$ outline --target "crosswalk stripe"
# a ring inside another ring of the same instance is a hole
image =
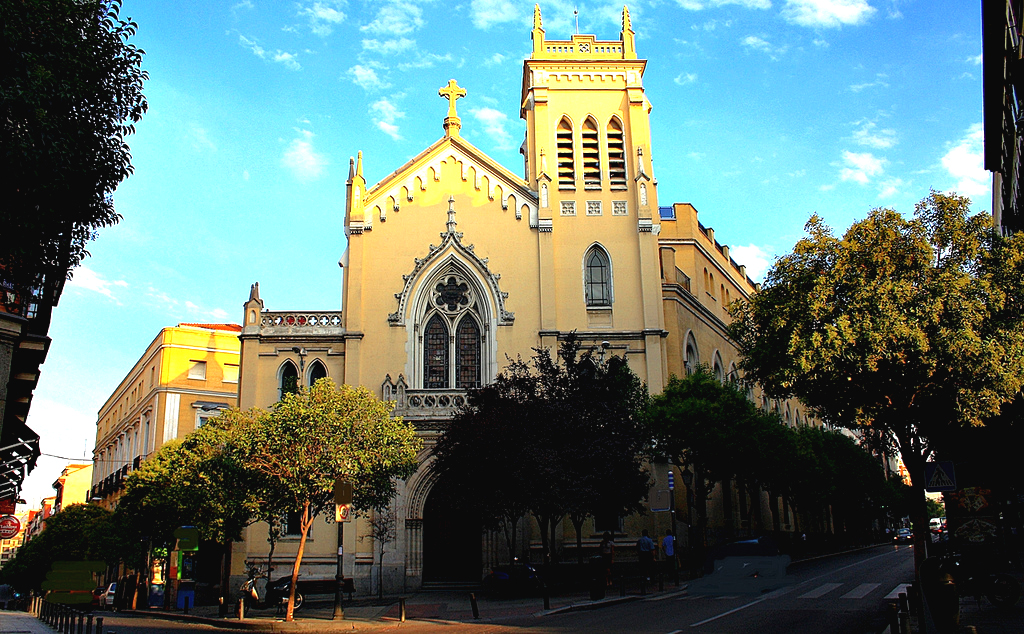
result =
[[[842,583],[826,583],[796,598],[801,599],[809,599],[818,598],[830,592],[843,585]]]
[[[905,583],[896,586],[889,594],[884,597],[884,599],[889,600],[897,600],[900,593],[905,593],[910,584]]]
[[[879,583],[863,583],[858,586],[849,592],[839,597],[842,599],[861,599],[879,586]]]

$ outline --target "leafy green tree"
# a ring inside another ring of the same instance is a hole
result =
[[[691,511],[696,517],[694,523],[701,538],[699,548],[704,548],[708,524],[707,503],[717,482],[729,482],[739,471],[739,444],[745,441],[744,435],[736,432],[737,427],[747,427],[750,420],[761,415],[736,383],[721,383],[707,367],[702,365],[684,378],[672,377],[661,394],[653,396],[646,418],[655,454],[665,456],[682,471],[689,470],[693,473],[692,488],[695,504]]]
[[[344,385],[337,387],[328,379],[320,379],[314,386],[286,396],[269,410],[231,410],[221,415],[236,444],[232,451],[238,462],[260,477],[258,487],[270,490],[256,497],[280,502],[281,506],[267,508],[268,512],[282,513],[293,510],[300,512],[300,541],[292,572],[291,589],[286,619],[292,621],[297,578],[309,529],[316,515],[332,507],[334,483],[343,477],[353,484],[353,505],[356,510],[385,509],[395,495],[395,478],[408,478],[418,467],[417,453],[421,443],[412,426],[391,415],[393,404],[376,399],[366,388]]]
[[[0,180],[0,267],[5,281],[16,292],[9,296],[23,302],[40,283],[57,284],[87,255],[86,247],[98,228],[114,225],[119,219],[111,197],[118,184],[132,173],[131,156],[125,141],[148,108],[141,88],[148,75],[141,67],[143,51],[128,42],[138,27],[133,21],[120,19],[121,0],[10,0],[0,4],[0,148],[3,158]]]
[[[742,352],[741,369],[773,398],[797,396],[830,422],[852,428],[870,427],[899,450],[912,478],[917,500],[912,514],[917,531],[915,557],[918,571],[926,551],[927,529],[923,491],[924,466],[936,445],[968,426],[980,424],[1020,391],[1024,376],[1024,235],[1003,238],[993,231],[988,215],[968,216],[968,198],[933,192],[916,206],[914,220],[890,210],[877,208],[838,239],[817,215],[806,224],[807,236],[773,265],[760,292],[731,306],[730,334]]]
[[[646,439],[640,422],[647,391],[623,358],[612,356],[606,363],[594,357],[594,350],[584,350],[574,335],[561,343],[556,360],[548,350],[536,349],[531,361],[514,360],[492,383],[469,393],[468,406],[455,416],[433,450],[434,468],[442,478],[459,483],[459,504],[480,514],[488,528],[502,529],[511,561],[514,557],[518,522],[526,513],[533,513],[540,526],[546,562],[554,558],[554,532],[561,519],[568,516],[576,529],[578,554],[582,556],[582,526],[587,517],[598,513],[627,514],[640,510],[649,479],[641,464]]]

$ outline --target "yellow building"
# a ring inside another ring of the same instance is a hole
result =
[[[52,485],[56,493],[54,497],[53,512],[57,513],[67,506],[73,504],[85,504],[91,502],[91,489],[93,464],[70,464],[62,470],[60,475]]]
[[[204,420],[236,405],[239,374],[239,326],[234,324],[183,324],[162,329],[98,412],[91,497],[109,509],[113,508],[128,473],[166,442],[184,436],[203,424]]]
[[[660,207],[649,123],[651,107],[642,82],[647,61],[638,58],[628,10],[618,40],[605,41],[581,34],[564,41],[546,40],[539,8],[535,12],[531,56],[525,60],[520,105],[526,128],[521,176],[498,164],[462,137],[456,99],[469,97],[454,79],[438,91],[448,102],[441,138],[377,184],[365,182],[362,152],[350,164],[345,211],[346,248],[343,255],[343,311],[267,311],[254,284],[246,303],[242,330],[240,407],[269,407],[287,389],[326,376],[338,383],[366,386],[395,404],[395,414],[414,424],[425,441],[421,468],[402,485],[395,503],[400,535],[384,559],[386,590],[416,589],[432,581],[480,581],[484,566],[497,559],[501,540],[451,513],[438,494],[429,456],[432,441],[471,388],[490,382],[509,358],[529,357],[534,347],[554,348],[570,333],[625,359],[653,392],[659,392],[670,377],[704,362],[722,378],[735,373],[736,351],[726,336],[726,304],[754,292],[755,286],[689,204]],[[374,548],[359,520],[345,534],[343,570],[362,592],[374,590]],[[305,552],[303,574],[309,577],[333,578],[338,550],[335,527],[320,521]],[[266,558],[266,527],[254,526],[236,547],[232,574],[241,576],[245,559]],[[791,403],[774,405],[795,425],[808,417]],[[283,560],[294,555],[298,540],[286,537],[275,550]],[[614,528],[629,535],[639,534],[640,523],[629,521]],[[596,543],[596,527],[588,523],[586,543]]]

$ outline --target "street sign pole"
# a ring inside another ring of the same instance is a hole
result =
[[[342,605],[342,600],[344,588],[343,557],[344,553],[344,524],[347,519],[347,507],[345,517],[342,518],[341,507],[350,505],[352,501],[352,484],[343,478],[339,478],[334,485],[334,495],[336,506],[337,542],[337,557],[335,601],[332,619],[337,620],[344,619],[344,611]]]

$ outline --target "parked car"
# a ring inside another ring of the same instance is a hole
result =
[[[913,539],[913,534],[910,528],[900,528],[896,533],[893,538],[893,542],[897,544],[902,543],[912,543]]]
[[[106,589],[100,597],[99,604],[101,609],[110,610],[114,610],[114,600],[117,588],[117,583],[112,581],[106,588]]]

